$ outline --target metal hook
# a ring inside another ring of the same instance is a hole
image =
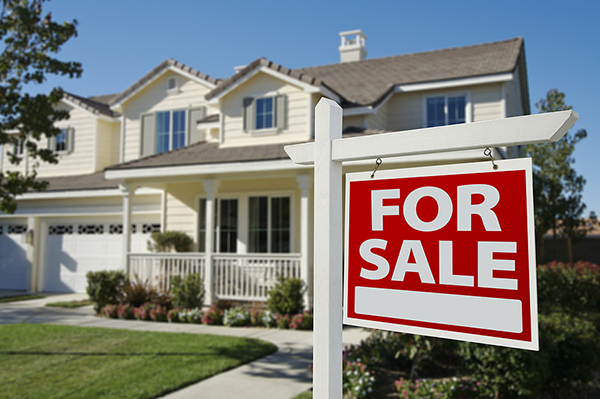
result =
[[[494,159],[492,155],[492,152],[490,148],[486,148],[484,151],[484,155],[489,157],[490,158],[493,165],[493,169],[496,170],[498,169],[498,165],[495,164]]]
[[[381,164],[382,162],[381,158],[377,158],[375,162],[375,167],[371,175],[371,178],[374,178],[375,174],[375,173]]]

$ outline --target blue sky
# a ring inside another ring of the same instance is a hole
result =
[[[41,90],[58,84],[68,91],[84,96],[114,93],[122,91],[166,58],[173,58],[213,77],[226,77],[232,74],[234,66],[244,65],[262,56],[291,69],[339,62],[339,31],[362,29],[367,37],[368,58],[373,58],[524,37],[532,111],[549,89],[557,88],[566,94],[566,100],[581,117],[572,130],[585,128],[589,135],[577,148],[575,169],[587,179],[584,198],[589,210],[600,212],[600,168],[596,162],[600,148],[600,106],[598,100],[600,89],[600,0],[547,1],[437,1],[312,1],[258,1],[106,0],[98,1],[54,0],[45,4],[45,9],[52,12],[55,20],[78,20],[79,35],[65,46],[59,57],[83,62],[84,74],[79,80],[51,79]]]

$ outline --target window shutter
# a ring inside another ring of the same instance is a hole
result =
[[[53,152],[55,152],[56,148],[56,141],[55,137],[48,137],[48,149]]]
[[[279,129],[284,129],[286,126],[286,95],[277,95],[275,98],[275,127]]]
[[[66,135],[67,144],[66,142],[67,151],[69,153],[70,153],[74,151],[74,128],[67,128]]]
[[[191,109],[188,112],[188,130],[189,134],[188,139],[189,145],[204,140],[204,136],[203,131],[197,128],[197,121],[205,117],[206,115],[206,107],[201,107],[197,108]]]
[[[244,131],[248,132],[254,129],[254,98],[243,98],[243,116],[244,122],[243,120]]]
[[[146,114],[141,116],[141,155],[142,157],[154,154],[156,151],[156,137],[155,118],[155,114]]]

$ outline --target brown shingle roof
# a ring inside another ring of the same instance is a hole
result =
[[[280,144],[249,146],[220,148],[218,143],[199,142],[176,150],[150,156],[137,160],[109,167],[105,170],[114,170],[148,168],[174,166],[195,165],[221,163],[259,161],[285,159],[289,159],[284,150],[285,144]]]
[[[114,94],[112,95],[94,96],[87,98],[82,97],[68,92],[64,92],[64,96],[63,98],[70,101],[84,109],[95,114],[101,114],[112,117],[119,115],[117,113],[111,110],[106,100],[115,96]]]
[[[220,82],[217,87],[207,94],[206,98],[210,99],[228,90],[233,84],[252,72],[255,68],[264,66],[317,87],[324,86],[338,94],[346,101],[346,105],[373,105],[382,100],[396,85],[420,83],[480,76],[511,72],[515,69],[523,46],[523,38],[517,38],[504,41],[418,53],[321,66],[295,69],[288,69],[263,58],[257,59],[232,76]]]
[[[59,191],[86,190],[107,189],[112,189],[117,188],[122,183],[122,179],[108,180],[104,179],[104,172],[103,171],[90,174],[69,176],[51,177],[41,177],[37,179],[49,182],[49,185],[46,192]]]
[[[297,72],[308,74],[327,83],[334,90],[342,95],[347,101],[360,105],[367,105],[374,104],[383,97],[396,85],[421,83],[472,77],[511,72],[515,69],[523,44],[522,37],[509,40],[464,47],[454,48],[352,62],[297,69]]]

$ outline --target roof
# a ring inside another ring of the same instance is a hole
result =
[[[162,62],[141,78],[126,89],[111,99],[109,104],[112,106],[125,100],[159,75],[167,69],[174,68],[191,75],[206,82],[211,86],[214,86],[218,84],[219,80],[202,73],[171,58],[168,58]]]
[[[106,168],[106,170],[116,170],[146,168],[178,166],[238,162],[244,162],[289,159],[288,155],[284,152],[284,146],[290,143],[265,145],[232,147],[219,148],[219,144],[203,141],[171,151],[153,155],[136,160]]]
[[[108,104],[108,99],[109,99],[115,96],[114,94],[110,95],[96,96],[85,98],[68,92],[64,92],[63,99],[67,100],[84,109],[94,114],[98,115],[102,114],[110,117],[114,117],[119,114],[111,110]]]
[[[119,179],[107,180],[104,177],[104,171],[100,171],[92,174],[79,175],[54,177],[41,177],[37,179],[49,182],[49,185],[45,192],[61,191],[84,190],[111,189],[117,188],[123,181]]]
[[[352,105],[362,106],[375,104],[380,101],[397,85],[432,82],[513,72],[518,64],[523,48],[523,39],[519,37],[510,40],[410,54],[359,61],[296,69],[289,69],[263,58],[259,58],[229,78],[222,81],[205,97],[209,99],[226,91],[239,81],[258,67],[265,67],[317,87],[324,86],[341,96],[345,101],[345,106]]]

